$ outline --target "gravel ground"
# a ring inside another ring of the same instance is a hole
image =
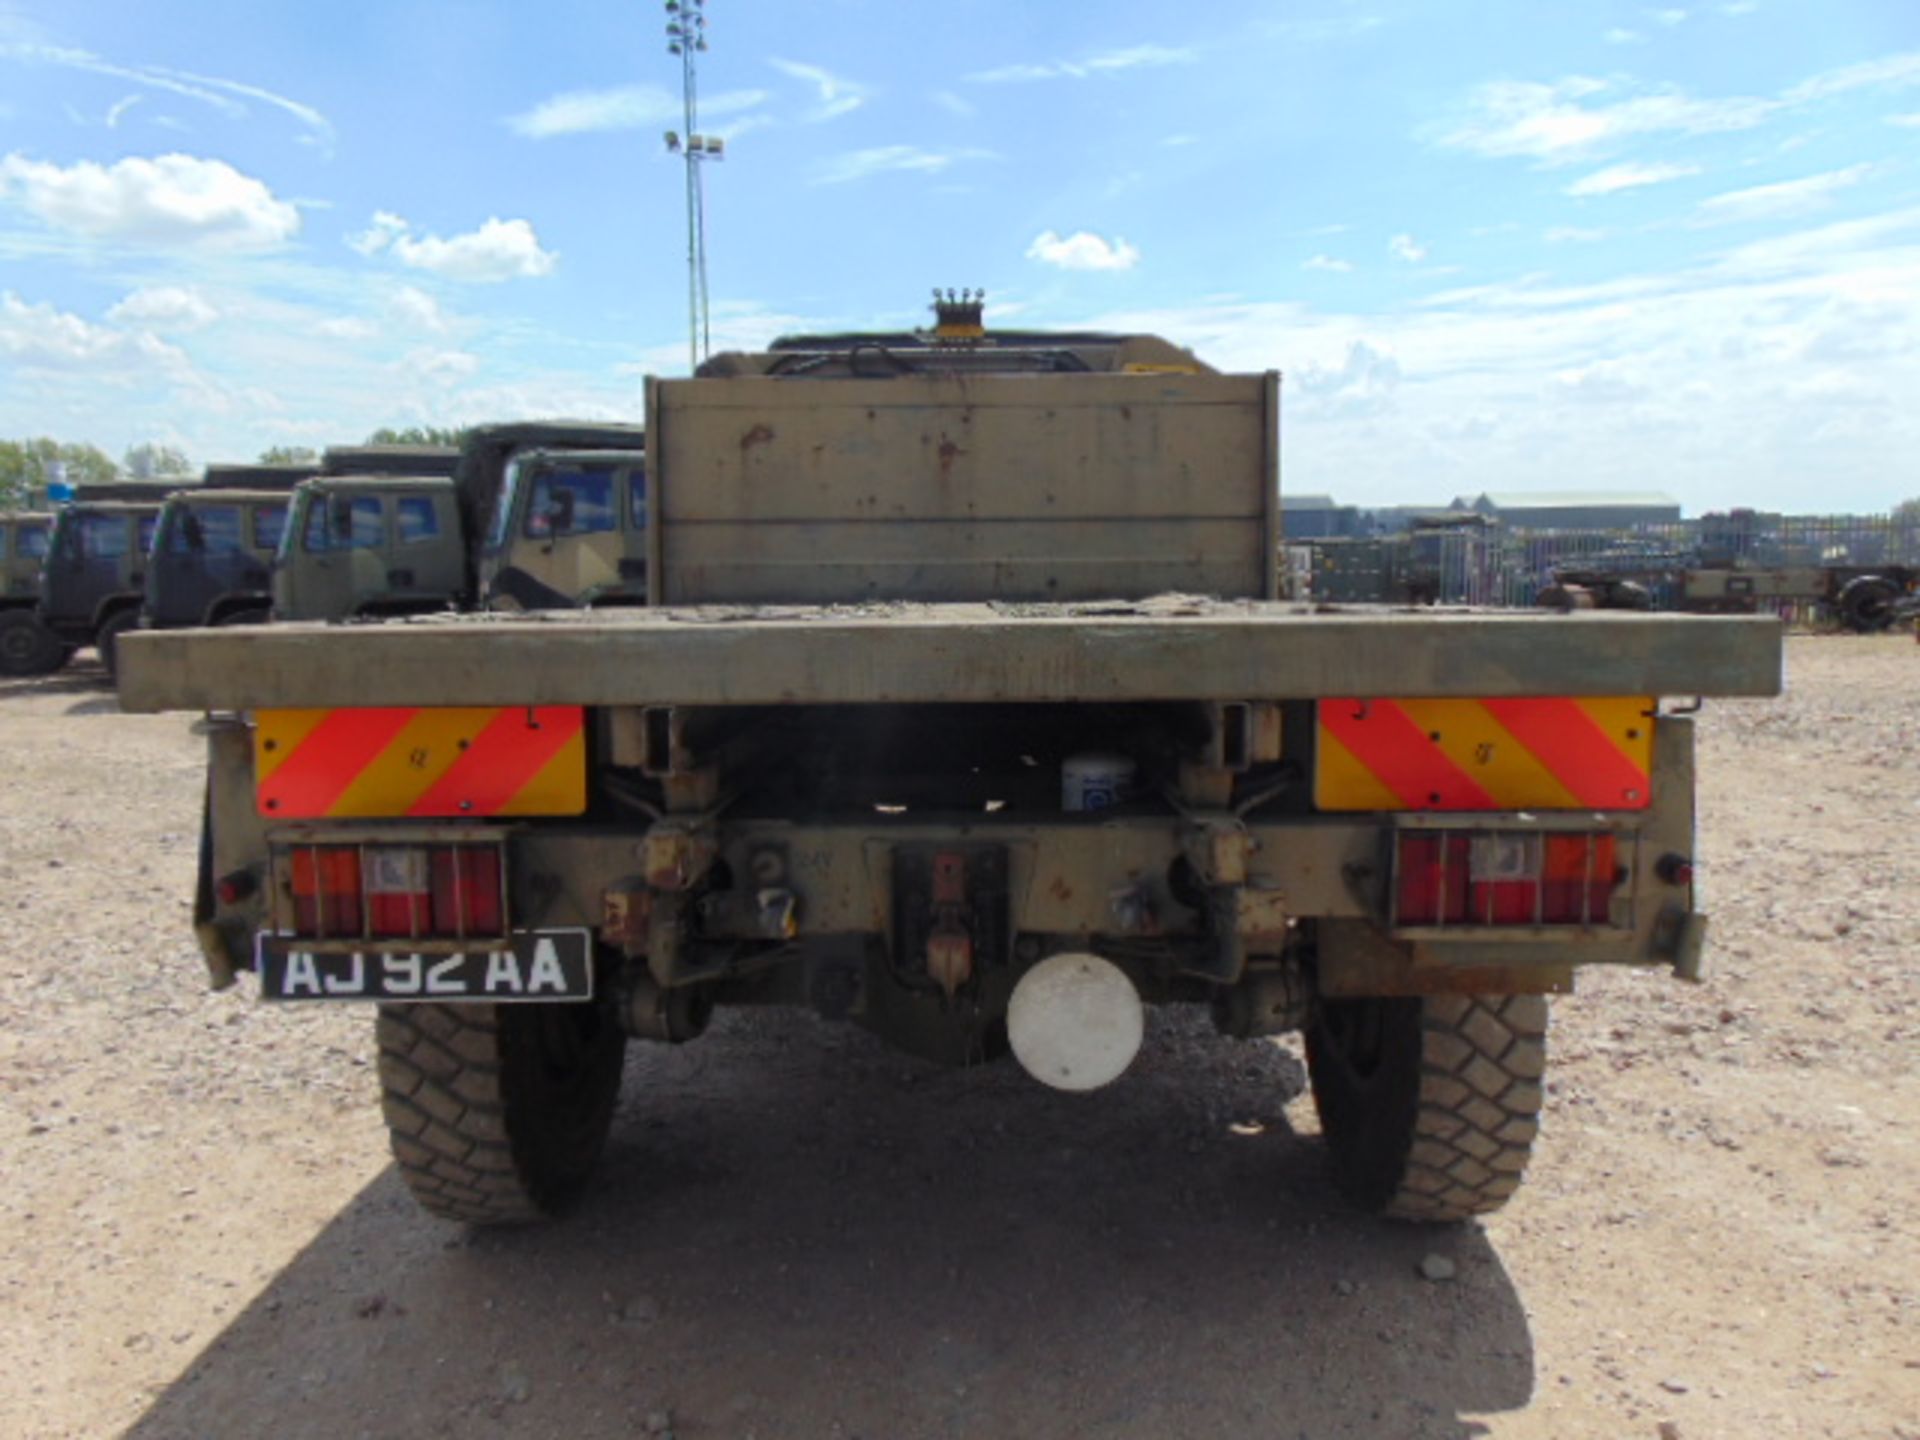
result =
[[[1430,1233],[1356,1218],[1326,1188],[1297,1046],[1219,1041],[1188,1015],[1158,1016],[1136,1070],[1091,1098],[1043,1093],[1011,1069],[939,1073],[802,1014],[727,1015],[697,1046],[635,1047],[601,1185],[569,1222],[531,1233],[474,1235],[415,1213],[385,1157],[365,1010],[257,1007],[243,991],[207,995],[186,923],[200,785],[199,743],[187,718],[121,716],[94,671],[0,685],[9,782],[0,791],[0,975],[10,991],[0,1026],[0,1431],[12,1437],[854,1436],[1669,1437],[1920,1437],[1920,1034],[1919,653],[1910,639],[1793,639],[1788,699],[1712,704],[1702,719],[1703,870],[1715,924],[1711,983],[1688,989],[1660,975],[1598,975],[1558,1006],[1547,1126],[1528,1187],[1490,1223]]]

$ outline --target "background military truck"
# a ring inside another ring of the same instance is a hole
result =
[[[455,477],[463,523],[468,537],[472,590],[486,604],[505,609],[550,608],[564,604],[555,595],[566,595],[566,578],[580,569],[571,551],[580,546],[604,548],[606,542],[584,535],[523,541],[506,516],[525,502],[519,460],[536,452],[595,450],[627,452],[643,450],[644,429],[637,425],[615,422],[549,419],[505,422],[475,427],[466,432]],[[611,560],[616,574],[635,546],[629,543]],[[570,595],[564,605],[577,603]]]
[[[267,1000],[374,1001],[384,1113],[402,1176],[429,1211],[478,1224],[533,1219],[564,1204],[585,1182],[610,1126],[627,1038],[691,1041],[716,1005],[795,1003],[862,1024],[915,1053],[965,1065],[1011,1052],[1045,1084],[1085,1090],[1116,1078],[1140,1045],[1144,1002],[1206,1004],[1230,1037],[1303,1031],[1334,1177],[1360,1205],[1411,1219],[1449,1221],[1495,1209],[1519,1186],[1541,1107],[1548,1002],[1588,962],[1698,969],[1705,921],[1694,907],[1692,729],[1657,697],[1778,693],[1781,629],[1771,618],[1360,609],[1328,613],[1278,600],[1278,375],[1222,375],[1152,336],[985,334],[974,306],[949,303],[934,334],[798,338],[647,385],[649,607],[129,636],[121,700],[130,710],[215,710],[196,927],[216,984],[252,969]]]
[[[40,579],[54,517],[50,512],[0,511],[0,675],[15,677],[45,675],[61,667],[72,652],[37,616]]]
[[[276,619],[334,620],[427,612],[468,603],[472,593],[465,556],[466,542],[453,480],[460,452],[449,447],[407,446],[330,447],[324,454],[319,474],[296,488],[272,575],[272,616]]]
[[[314,465],[208,465],[201,487],[173,492],[164,503],[148,565],[141,623],[150,628],[265,622],[270,615],[271,570],[285,524],[292,487],[314,474]]]
[[[480,558],[484,607],[502,611],[645,604],[647,597],[647,516],[645,460],[639,427],[635,427],[630,449],[528,449],[517,452],[506,467]]]
[[[161,507],[158,498],[149,501],[82,499],[57,510],[42,571],[37,612],[40,622],[70,649],[93,645],[110,676],[115,672],[117,641],[124,632],[137,626],[144,597],[147,559]]]

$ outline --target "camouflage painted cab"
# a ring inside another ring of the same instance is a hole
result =
[[[200,487],[174,492],[164,502],[147,573],[142,625],[154,628],[264,622],[271,607],[271,572],[288,512],[292,487],[313,474],[312,466],[290,465],[210,465]]]
[[[82,500],[62,508],[56,515],[43,568],[38,613],[41,621],[63,644],[72,647],[94,646],[110,675],[115,671],[118,637],[138,625],[145,592],[147,563],[161,508],[160,502]]]
[[[272,615],[275,620],[333,620],[422,613],[464,606],[468,601],[466,551],[453,480],[447,477],[391,475],[316,476],[296,487],[272,571]]]
[[[646,385],[645,605],[130,636],[123,705],[225,713],[209,730],[209,819],[194,917],[216,982],[251,970],[268,1000],[372,1002],[386,1120],[401,1175],[433,1213],[479,1224],[537,1219],[585,1185],[612,1118],[627,1040],[695,1041],[716,1006],[798,1004],[954,1066],[1012,1057],[1045,1085],[1087,1090],[1117,1079],[1141,1045],[1145,1004],[1205,1006],[1228,1037],[1301,1031],[1334,1175],[1360,1205],[1411,1220],[1453,1221],[1497,1209],[1519,1186],[1542,1106],[1547,1006],[1584,965],[1657,966],[1697,978],[1705,927],[1693,887],[1693,722],[1658,697],[1777,693],[1780,626],[1752,617],[1293,605],[1279,599],[1279,375],[1221,373],[1153,336],[985,332],[975,303],[947,299],[933,334],[799,337]],[[534,454],[504,525],[569,519],[557,479],[593,467]]]
[[[52,513],[0,511],[0,676],[19,677],[49,674],[63,665],[72,651],[40,621],[37,612],[42,570],[54,520]]]
[[[508,611],[646,604],[647,598],[647,516],[645,460],[643,450],[570,450],[537,449],[520,452],[508,464],[481,558],[483,604],[490,610]]]

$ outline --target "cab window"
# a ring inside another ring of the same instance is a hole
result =
[[[399,543],[411,544],[429,540],[439,533],[438,517],[431,497],[415,496],[403,496],[396,501],[396,527]]]
[[[607,532],[616,528],[614,472],[609,468],[562,466],[543,470],[536,475],[527,507],[525,533],[533,539]]]
[[[9,552],[9,528],[5,525],[0,525],[0,558],[5,557]]]
[[[240,548],[240,512],[238,506],[221,505],[196,508],[180,507],[169,518],[166,549],[171,553],[187,553],[198,550],[210,555],[232,553]]]
[[[256,506],[252,509],[253,543],[256,549],[277,551],[286,523],[288,508],[285,504],[276,503]]]
[[[44,558],[48,547],[48,527],[43,524],[24,524],[19,527],[16,553],[23,557]]]
[[[384,542],[384,503],[379,496],[358,496],[352,500],[350,510],[350,530],[347,547],[355,549],[379,548]]]
[[[78,531],[81,555],[87,559],[120,559],[129,552],[130,527],[124,515],[102,514],[87,514],[79,517]]]
[[[303,542],[305,550],[311,553],[322,553],[331,548],[329,497],[324,492],[312,494],[306,502],[305,521],[303,528]]]
[[[627,483],[629,514],[629,528],[638,531],[647,527],[647,506],[645,470],[637,467],[628,472]]]
[[[151,551],[153,538],[158,525],[158,513],[153,515],[141,516],[137,523],[138,545],[137,553],[144,555]]]

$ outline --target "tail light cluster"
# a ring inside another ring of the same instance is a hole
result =
[[[1392,923],[1397,926],[1610,926],[1614,895],[1629,873],[1621,864],[1621,851],[1631,840],[1600,832],[1511,832],[1408,830],[1397,833]]]
[[[505,933],[504,850],[497,842],[411,845],[383,844],[325,844],[291,846],[286,857],[295,935],[310,939],[430,939],[497,938]]]

